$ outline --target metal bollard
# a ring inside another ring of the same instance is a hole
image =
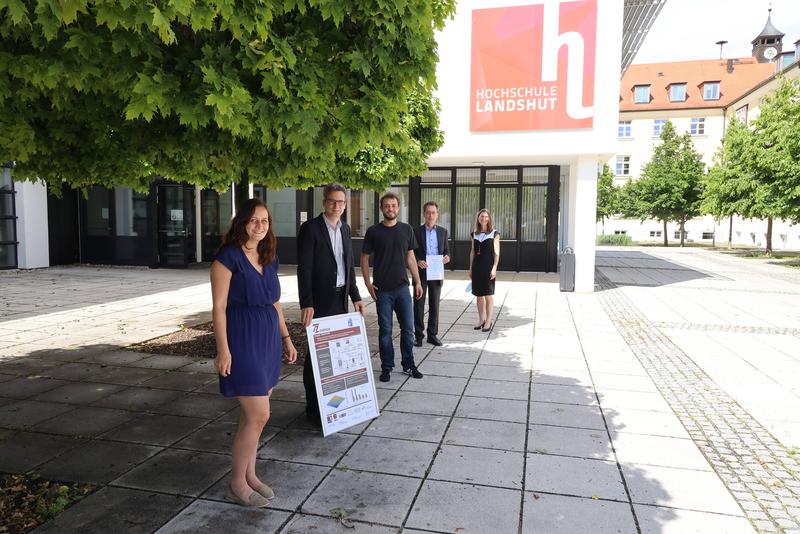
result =
[[[575,257],[573,249],[570,247],[565,248],[560,257],[560,267],[559,271],[560,287],[560,291],[574,292],[575,284]]]

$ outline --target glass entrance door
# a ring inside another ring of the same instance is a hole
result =
[[[188,263],[196,261],[196,256],[194,198],[195,191],[193,187],[178,185],[159,185],[157,193],[158,197],[158,242],[159,264],[163,267],[186,267]]]

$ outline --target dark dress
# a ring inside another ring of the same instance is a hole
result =
[[[244,396],[264,396],[278,383],[282,354],[282,345],[279,327],[279,317],[273,303],[279,300],[281,291],[277,273],[279,264],[277,257],[271,264],[263,266],[263,275],[259,273],[247,258],[241,247],[229,245],[222,248],[215,259],[231,271],[232,275],[227,303],[226,318],[228,344],[232,358],[231,371],[227,377],[219,377],[220,391],[225,397]]]
[[[475,238],[475,232],[471,234],[473,245],[474,254],[471,273],[472,277],[472,294],[475,296],[483,296],[494,295],[495,291],[495,280],[490,278],[491,271],[493,267],[495,258],[494,245],[494,237],[497,231],[493,231],[492,237],[487,237],[482,243]]]

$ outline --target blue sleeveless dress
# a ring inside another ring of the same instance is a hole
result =
[[[226,315],[228,344],[232,356],[231,373],[226,377],[219,376],[220,391],[225,397],[248,396],[264,396],[278,383],[282,356],[282,342],[280,334],[278,314],[273,304],[279,300],[281,292],[278,274],[279,262],[277,258],[269,265],[263,266],[263,274],[259,273],[247,258],[240,246],[228,245],[221,249],[215,259],[231,271],[232,275],[228,296]]]

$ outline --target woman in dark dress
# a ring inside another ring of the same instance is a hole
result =
[[[492,329],[493,305],[493,297],[495,290],[495,282],[500,253],[500,235],[493,227],[491,215],[487,209],[481,209],[478,213],[476,218],[475,231],[471,234],[470,267],[469,271],[472,285],[472,294],[477,297],[476,301],[479,318],[479,323],[473,329],[488,332]]]
[[[274,495],[273,491],[257,477],[255,466],[259,439],[270,413],[269,395],[278,381],[282,353],[291,364],[296,360],[297,352],[290,338],[279,300],[281,291],[277,272],[276,239],[272,229],[272,218],[266,206],[260,199],[250,199],[241,206],[233,219],[211,268],[211,283],[213,302],[213,321],[217,353],[214,365],[218,372],[221,392],[225,397],[237,397],[240,405],[239,426],[232,446],[232,474],[227,499],[245,506],[264,507]]]

